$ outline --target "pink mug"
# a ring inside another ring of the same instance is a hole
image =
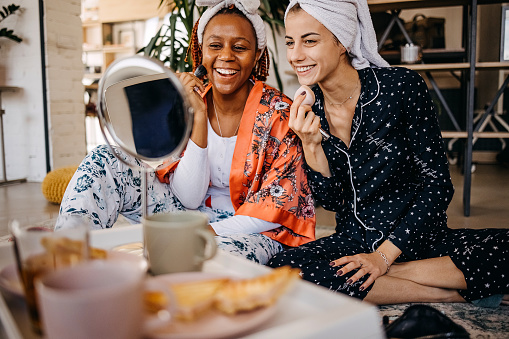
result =
[[[170,308],[164,312],[159,312],[156,319],[144,315],[143,306],[143,293],[145,289],[152,288],[144,279],[146,273],[137,266],[127,262],[109,261],[93,261],[72,268],[56,271],[42,277],[36,283],[36,288],[44,332],[48,338],[59,339],[90,339],[136,339],[141,337],[143,333],[165,325],[170,322]],[[171,297],[169,292],[163,285],[159,289]]]

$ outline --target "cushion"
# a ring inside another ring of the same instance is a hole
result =
[[[60,168],[49,172],[44,179],[42,183],[42,192],[44,196],[48,201],[56,204],[60,204],[67,186],[78,167],[79,166],[67,166],[69,167]]]

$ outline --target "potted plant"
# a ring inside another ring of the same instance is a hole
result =
[[[169,25],[163,25],[145,47],[141,48],[138,52],[151,57],[157,58],[173,70],[183,72],[191,71],[192,65],[191,55],[187,55],[187,51],[193,27],[196,20],[195,15],[201,16],[205,9],[195,6],[195,0],[160,0],[159,7],[166,5],[171,9],[171,13],[169,21]],[[286,1],[274,0],[260,0],[260,15],[270,28],[275,41],[275,39],[280,27],[284,27],[284,12],[287,6]],[[277,46],[275,52],[269,49],[279,89],[282,90],[282,82],[279,75],[276,58],[273,56],[277,55]]]
[[[19,10],[20,10],[20,6],[13,4],[7,6],[3,6],[0,10],[0,23],[4,20],[9,16],[15,13]],[[13,30],[4,27],[0,29],[0,37],[4,37],[14,41],[18,43],[22,41],[22,38],[14,34]]]

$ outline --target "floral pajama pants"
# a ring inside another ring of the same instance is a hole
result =
[[[140,223],[142,214],[142,197],[141,172],[138,168],[145,165],[137,160],[115,148],[116,157],[108,146],[103,145],[96,148],[85,157],[68,185],[62,201],[55,229],[64,227],[65,216],[71,215],[84,216],[89,224],[90,229],[112,228],[120,213],[132,223]],[[282,245],[266,236],[258,234],[236,234],[216,237],[218,248],[261,264],[267,263],[270,258],[283,250]],[[147,206],[148,214],[164,213],[186,209],[169,189],[169,185],[160,182],[155,175],[154,171],[149,171],[147,179]],[[220,210],[214,210],[206,206],[202,206],[198,209],[209,217],[209,222],[215,222],[232,216],[231,213]],[[121,162],[117,157],[123,158]]]

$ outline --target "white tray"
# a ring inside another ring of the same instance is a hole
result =
[[[381,324],[381,320],[376,307],[341,294],[331,292],[326,289],[304,281],[299,281],[293,289],[283,296],[277,306],[278,310],[276,316],[243,338],[255,339],[278,338],[353,338],[357,339],[366,338],[373,339],[385,337]],[[20,298],[2,294],[0,298],[0,317],[6,337],[10,339],[28,338],[42,339],[31,332],[24,301]],[[270,268],[243,259],[224,252],[220,251],[215,257],[204,264],[204,271],[225,273],[241,277],[253,277],[267,272]],[[135,242],[140,242],[143,238],[141,225],[130,226],[97,231],[91,231],[91,246],[107,249],[120,245]],[[12,243],[0,245],[0,269],[14,262]]]

